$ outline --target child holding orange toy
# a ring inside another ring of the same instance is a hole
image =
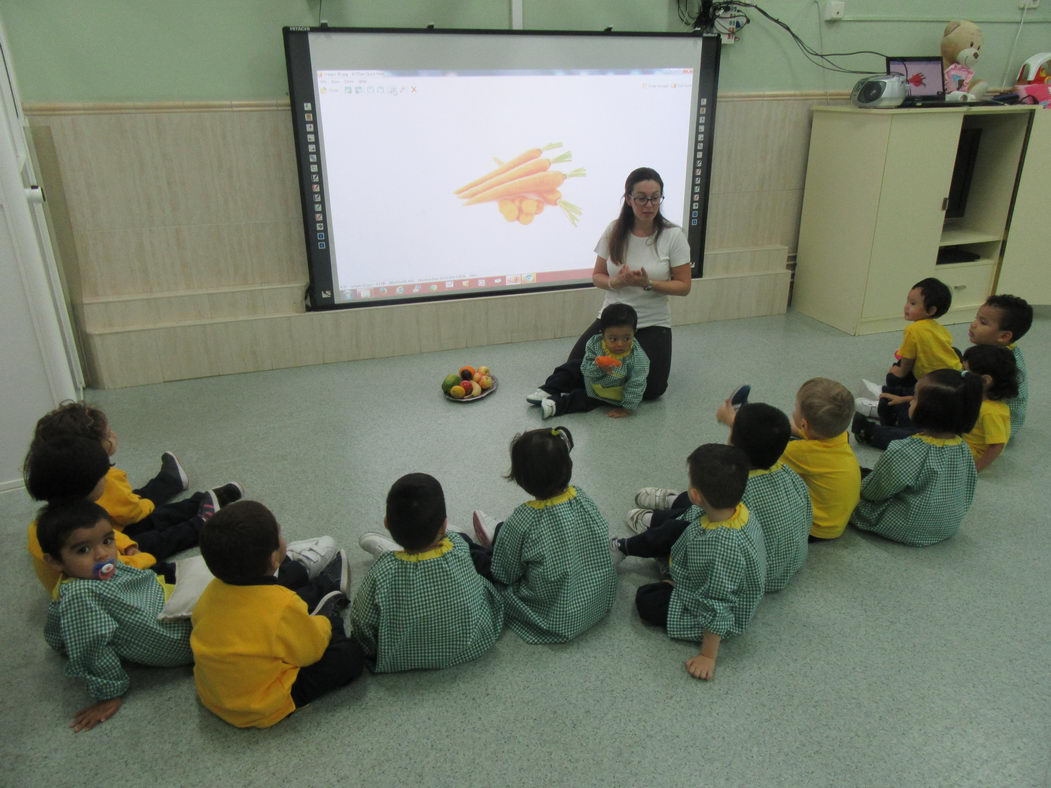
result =
[[[528,403],[541,406],[543,419],[568,413],[589,411],[603,404],[615,405],[607,414],[612,418],[629,417],[642,400],[649,370],[649,358],[636,340],[637,312],[627,304],[615,303],[604,308],[599,318],[600,333],[594,335],[586,342],[584,359],[572,359],[556,368],[541,387],[526,398]]]

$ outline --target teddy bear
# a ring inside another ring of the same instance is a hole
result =
[[[974,79],[974,71],[972,67],[979,58],[983,42],[982,32],[975,23],[967,20],[955,20],[948,23],[941,38],[941,52],[945,81],[946,101],[965,102],[981,100],[989,87],[984,81]]]

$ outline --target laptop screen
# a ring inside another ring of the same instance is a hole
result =
[[[888,74],[899,74],[905,77],[908,97],[913,100],[920,99],[944,99],[944,78],[942,66],[942,61],[940,57],[887,57],[886,62],[886,69]]]

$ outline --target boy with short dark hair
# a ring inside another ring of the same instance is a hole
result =
[[[747,403],[735,411],[728,399],[717,411],[717,419],[730,427],[729,444],[740,448],[748,458],[750,467],[742,502],[760,522],[767,556],[766,593],[781,591],[804,564],[807,554],[807,537],[813,521],[810,497],[806,485],[794,471],[780,460],[791,435],[789,420],[779,409],[764,403]],[[668,554],[668,548],[687,526],[705,512],[692,504],[686,491],[676,496],[674,491],[661,488],[643,488],[636,494],[636,503],[643,507],[630,510],[627,517],[628,526],[639,535],[626,539],[614,539],[614,545],[625,555]]]
[[[279,525],[270,510],[256,501],[240,501],[222,509],[201,529],[201,554],[214,577],[192,611],[193,630],[190,641],[195,661],[194,676],[199,697],[206,708],[236,727],[269,727],[329,691],[348,684],[362,672],[364,658],[356,644],[345,636],[342,618],[350,576],[342,550],[314,580],[307,581],[307,570],[300,566],[302,586],[292,591],[284,571],[286,545]],[[282,581],[274,576],[282,566]]]
[[[704,444],[688,457],[690,501],[706,513],[687,526],[671,548],[670,563],[671,579],[639,587],[636,596],[636,607],[643,620],[665,628],[669,637],[700,642],[700,652],[686,662],[687,671],[696,678],[709,679],[713,677],[719,648],[723,638],[741,634],[751,620],[764,593],[767,560],[761,525],[741,501],[748,479],[748,458],[739,448],[719,444]]]
[[[543,419],[570,413],[589,411],[604,404],[615,405],[607,414],[612,418],[628,417],[638,408],[646,388],[646,381],[649,371],[649,358],[635,338],[637,314],[631,306],[617,302],[603,309],[599,318],[600,332],[587,340],[583,360],[571,359],[554,370],[543,385],[527,398],[528,403],[541,406]]]
[[[969,338],[972,344],[980,345],[984,344],[1005,347],[1012,352],[1016,363],[1017,371],[1018,395],[1005,401],[1010,410],[1011,439],[1016,440],[1019,432],[1024,424],[1028,395],[1026,368],[1022,353],[1017,343],[1027,332],[1032,324],[1033,310],[1026,300],[1015,295],[991,295],[979,309],[969,328]]]
[[[441,486],[433,476],[416,472],[399,478],[388,492],[384,524],[394,541],[378,533],[365,534],[358,544],[377,558],[355,596],[351,610],[353,637],[362,646],[373,670],[377,673],[449,667],[478,658],[494,645],[503,628],[504,612],[501,599],[492,584],[476,572],[467,542],[456,532],[447,532],[446,504]]]
[[[931,371],[944,368],[959,370],[962,366],[959,354],[952,344],[952,338],[948,330],[936,320],[948,311],[952,303],[952,293],[946,284],[935,278],[929,277],[916,283],[909,291],[904,308],[904,318],[908,323],[904,330],[901,344],[895,353],[896,361],[889,367],[884,384],[876,400],[861,397],[856,400],[858,413],[865,417],[878,416],[880,423],[885,426],[909,427],[908,406],[918,380]],[[875,385],[865,381],[863,385],[874,389]]]
[[[810,535],[810,542],[833,539],[841,536],[854,509],[860,499],[860,467],[848,440],[847,428],[851,423],[854,403],[852,395],[841,383],[825,378],[813,378],[802,385],[797,394],[792,420],[793,433],[802,439],[789,441],[781,459],[804,480],[810,493],[814,520]]]
[[[77,712],[71,725],[75,732],[90,729],[117,713],[130,683],[121,661],[164,667],[190,664],[194,660],[189,646],[190,623],[185,620],[157,620],[172,589],[159,575],[120,563],[113,524],[105,510],[85,498],[51,504],[41,512],[36,525],[42,558],[60,580],[53,589],[44,632],[46,642],[67,657],[66,675],[84,680],[95,703]]]

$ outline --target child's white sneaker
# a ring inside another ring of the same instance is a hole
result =
[[[866,379],[861,379],[860,384],[856,390],[857,396],[867,399],[878,399],[883,387]]]
[[[358,540],[359,547],[377,558],[388,552],[394,552],[402,550],[401,546],[388,537],[383,534],[375,532],[369,532],[362,535]]]
[[[626,518],[627,527],[635,534],[640,534],[646,531],[650,527],[653,511],[649,509],[641,508],[633,508],[628,511]]]
[[[539,388],[525,398],[530,405],[540,405],[543,401],[551,398],[551,394]]]
[[[858,396],[855,400],[855,409],[857,413],[867,418],[874,419],[878,419],[878,399],[870,399]]]
[[[306,568],[309,578],[313,579],[330,563],[337,553],[337,547],[333,538],[329,536],[323,536],[315,538],[294,541],[287,544],[287,556]]]
[[[637,492],[634,498],[636,506],[654,511],[661,511],[669,509],[678,495],[677,491],[665,488],[653,487],[644,487]]]
[[[499,523],[499,521],[480,510],[475,510],[472,514],[472,520],[473,528],[476,540],[482,547],[491,548],[496,528]]]
[[[542,418],[546,419],[554,417],[556,414],[556,404],[553,398],[546,398],[540,404],[542,412]]]

